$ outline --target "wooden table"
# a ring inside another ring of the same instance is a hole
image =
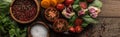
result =
[[[56,33],[52,32],[50,34],[51,37],[120,37],[120,0],[100,0],[103,2],[103,6],[101,11],[102,11],[99,16],[98,18],[100,23],[96,25],[94,25],[90,28],[87,28],[89,29],[85,31],[80,34],[76,35],[60,35]]]

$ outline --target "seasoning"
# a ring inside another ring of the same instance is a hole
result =
[[[31,28],[31,33],[32,37],[47,37],[48,35],[48,31],[46,27],[42,25],[37,24],[35,25]]]
[[[34,1],[30,0],[17,0],[13,3],[12,8],[12,10],[13,16],[17,19],[21,21],[27,21],[32,19],[36,16],[37,12],[37,7]]]

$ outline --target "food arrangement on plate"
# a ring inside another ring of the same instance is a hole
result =
[[[41,37],[49,37],[49,31],[52,30],[55,32],[60,33],[68,32],[69,33],[80,33],[90,24],[94,24],[98,23],[97,19],[96,19],[98,15],[101,11],[102,3],[100,0],[13,0],[13,2],[11,2],[7,1],[8,4],[10,4],[10,7],[9,5],[3,3],[3,5],[1,4],[0,6],[2,6],[4,7],[3,8],[1,7],[0,8],[1,8],[0,11],[2,8],[4,13],[5,12],[4,10],[8,8],[10,8],[10,11],[11,12],[9,12],[13,20],[15,20],[18,24],[13,26],[14,25],[7,26],[10,28],[11,28],[8,33],[9,33],[8,35],[12,37],[12,36],[15,37],[20,37],[18,36],[22,37],[19,35],[22,35],[23,32],[25,33],[25,32],[26,31],[20,32],[23,30],[20,31],[21,28],[17,27],[19,24],[28,24],[30,25],[27,25],[27,29],[25,29],[28,34],[28,37],[40,37],[41,34]],[[0,19],[3,19],[2,23],[0,20],[0,23],[5,24],[7,23],[6,19],[4,19],[4,16],[10,17],[6,15],[8,14],[4,15],[5,16],[0,15]],[[0,31],[1,29],[3,33],[5,30],[8,31],[5,29],[9,29],[8,28],[0,27]],[[8,7],[4,8],[5,5],[7,5],[7,6]],[[40,21],[38,22],[32,22],[34,21]],[[37,18],[37,17],[41,19],[40,20],[38,19]],[[12,22],[10,22],[8,23],[12,24]],[[17,32],[14,31],[18,31],[18,35],[17,33],[16,35]],[[9,10],[6,10],[7,13]],[[26,35],[24,34],[23,34],[24,37]],[[22,26],[23,28],[24,30],[24,26]],[[8,32],[4,33],[6,34]],[[42,31],[43,33],[43,34],[41,33]],[[8,19],[10,19],[9,17]],[[41,17],[42,16],[44,17]]]

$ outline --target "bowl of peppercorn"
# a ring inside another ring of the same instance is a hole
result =
[[[14,0],[11,5],[10,8],[10,14],[13,19],[18,22],[24,24],[29,23],[35,20],[39,14],[39,10],[40,8],[38,2],[35,0]]]

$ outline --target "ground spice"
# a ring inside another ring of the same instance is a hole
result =
[[[16,0],[13,5],[12,7],[12,11],[14,12],[12,12],[15,18],[22,21],[27,21],[33,19],[37,13],[37,9],[35,4],[34,1],[30,0]]]

